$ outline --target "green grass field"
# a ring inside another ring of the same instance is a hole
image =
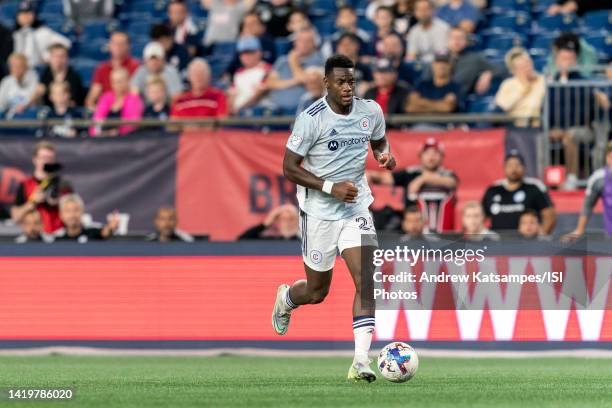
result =
[[[380,378],[372,384],[348,383],[345,378],[350,358],[190,357],[98,357],[49,356],[45,357],[0,357],[0,387],[37,388],[73,388],[75,396],[71,402],[18,402],[0,401],[0,406],[31,407],[204,407],[382,407],[487,407],[539,407],[612,407],[612,359],[550,358],[506,359],[421,358],[419,371],[414,379],[405,384],[393,384]]]

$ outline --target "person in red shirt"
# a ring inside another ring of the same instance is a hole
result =
[[[11,216],[14,222],[19,224],[27,214],[35,210],[39,212],[42,219],[43,226],[45,233],[51,233],[63,227],[61,219],[60,221],[58,203],[61,196],[72,193],[73,190],[70,184],[61,178],[57,170],[52,173],[45,170],[45,165],[56,164],[56,156],[55,145],[44,141],[37,144],[33,156],[34,171],[33,175],[21,182],[18,188],[13,207],[11,209]]]
[[[99,64],[94,72],[91,86],[84,105],[90,110],[94,110],[98,99],[103,93],[111,90],[111,85],[110,76],[113,69],[122,67],[128,70],[130,76],[134,73],[139,66],[139,61],[130,55],[130,40],[126,32],[114,31],[109,39],[108,46],[111,59]]]
[[[227,103],[225,93],[220,89],[210,86],[211,76],[210,67],[204,59],[196,58],[188,65],[188,78],[190,85],[190,90],[178,95],[172,106],[171,113],[171,118],[195,118],[222,117],[227,115]]]
[[[398,81],[398,74],[393,60],[386,58],[379,58],[376,62],[373,75],[375,85],[366,92],[364,97],[367,99],[374,99],[380,106],[385,114],[398,114],[405,113],[404,106],[410,91],[409,88]]]

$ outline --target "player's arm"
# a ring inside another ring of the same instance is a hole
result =
[[[575,240],[585,234],[586,226],[592,214],[593,209],[597,202],[603,192],[603,178],[597,178],[593,175],[588,183],[582,211],[578,219],[576,228],[571,232],[562,236],[560,241],[566,242],[570,242]]]
[[[333,182],[322,179],[316,176],[302,167],[303,157],[289,149],[286,149],[283,164],[283,174],[288,180],[304,187],[325,192],[342,201],[350,203],[355,203],[358,191],[354,184],[346,181],[342,182]]]
[[[393,170],[395,168],[396,164],[395,158],[393,156],[390,151],[390,146],[385,135],[381,139],[375,140],[371,140],[371,144],[374,156],[378,163],[380,168],[384,168],[389,170]]]
[[[553,206],[542,209],[541,212],[542,225],[541,228],[543,235],[550,235],[552,232],[556,224],[556,212]]]

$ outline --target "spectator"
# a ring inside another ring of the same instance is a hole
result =
[[[20,224],[22,232],[19,236],[15,238],[15,243],[43,242],[48,243],[53,242],[53,236],[45,233],[43,230],[43,225],[40,213],[34,209],[25,213]]]
[[[139,95],[130,91],[129,78],[129,72],[124,68],[115,68],[111,74],[111,82],[112,90],[105,93],[101,96],[99,100],[92,118],[98,124],[90,129],[91,136],[114,136],[125,135],[136,129],[136,125],[102,125],[102,121],[109,119],[137,120],[142,118],[144,108],[143,103]]]
[[[300,9],[296,9],[291,12],[287,25],[287,29],[290,34],[286,37],[290,42],[294,42],[296,37],[297,33],[303,30],[311,29],[315,34],[315,44],[318,46],[320,42],[320,38],[318,34],[312,24],[308,15],[304,10]]]
[[[238,38],[240,24],[245,14],[255,5],[255,0],[202,0],[203,7],[208,10],[207,27],[204,39],[204,45],[208,47],[216,43],[227,42],[233,42]]]
[[[162,23],[153,25],[150,32],[150,37],[152,41],[160,43],[164,49],[166,62],[175,68],[181,73],[186,69],[190,58],[187,48],[183,45],[175,42],[172,30],[168,25]]]
[[[130,56],[130,42],[127,33],[116,31],[111,34],[108,44],[110,56],[110,60],[99,64],[96,68],[94,72],[91,86],[84,105],[89,109],[93,111],[100,95],[111,90],[111,72],[115,69],[121,67],[126,69],[130,76],[139,68],[139,62]]]
[[[59,197],[73,192],[72,186],[60,176],[57,166],[52,173],[49,166],[57,163],[55,146],[49,142],[43,141],[36,145],[33,156],[34,171],[32,175],[21,182],[18,186],[14,204],[11,210],[12,221],[19,225],[27,213],[33,210],[37,210],[41,216],[45,232],[51,233],[62,227],[58,209]]]
[[[401,230],[403,234],[400,238],[400,242],[413,241],[437,241],[440,239],[434,234],[432,234],[426,229],[422,211],[417,205],[411,205],[404,210],[402,219]]]
[[[72,124],[72,120],[82,118],[81,113],[75,108],[71,106],[71,98],[70,85],[66,82],[52,82],[49,86],[49,94],[52,105],[47,114],[46,118],[50,120],[64,120],[64,124],[54,125],[49,130],[48,136],[55,137],[59,137],[72,138],[77,136],[77,130]]]
[[[568,14],[577,14],[581,16],[585,13],[598,10],[607,10],[612,8],[611,3],[607,0],[557,0],[555,4],[551,4],[547,10],[547,15]]]
[[[397,0],[392,6],[394,13],[394,30],[402,36],[404,36],[408,34],[410,28],[417,23],[416,19],[413,12],[414,8],[414,0]]]
[[[448,34],[450,27],[447,23],[434,16],[434,8],[430,0],[416,0],[414,8],[414,12],[418,23],[410,29],[408,36],[408,49],[407,56],[409,60],[419,60],[425,62],[429,62],[433,61],[435,54],[446,50]]]
[[[445,232],[454,230],[454,217],[458,179],[454,172],[443,167],[444,151],[443,145],[433,138],[428,138],[423,145],[419,153],[420,165],[393,172],[366,171],[367,180],[374,184],[381,184],[405,187],[405,209],[415,204],[425,211],[425,218],[428,222],[427,229],[433,232]]]
[[[293,205],[287,204],[276,208],[269,212],[267,216],[262,223],[250,228],[239,236],[238,240],[256,239],[277,240],[298,240],[298,209]]]
[[[86,243],[90,241],[97,241],[110,239],[119,226],[119,216],[115,213],[109,216],[108,224],[102,226],[96,223],[85,226],[82,221],[84,213],[84,203],[80,196],[76,194],[69,194],[62,197],[59,202],[60,216],[64,226],[63,228],[55,232],[54,236],[56,242],[61,241],[75,241],[79,243]]]
[[[586,79],[576,70],[577,62],[576,44],[569,42],[556,51],[555,58],[557,73],[554,78],[563,87],[551,87],[548,93],[550,131],[549,135],[550,141],[562,143],[564,153],[566,172],[566,180],[563,186],[564,190],[575,190],[577,186],[577,181],[579,153],[578,144],[583,143],[588,144],[594,140],[594,134],[590,126],[595,112],[596,100],[602,107],[609,107],[610,103],[606,95],[592,87],[571,84],[571,82]]]
[[[449,2],[438,9],[436,15],[441,19],[446,22],[452,27],[457,27],[469,33],[474,32],[481,17],[480,11],[478,8],[471,4],[469,0],[450,0]]]
[[[552,47],[552,51],[549,55],[544,72],[548,73],[552,76],[556,75],[558,71],[556,67],[556,58],[557,52],[561,49],[574,49],[577,55],[577,59],[576,64],[580,73],[585,77],[590,77],[593,71],[593,67],[597,65],[599,61],[597,50],[586,41],[573,32],[563,32],[553,42]]]
[[[249,12],[244,17],[241,25],[240,38],[256,37],[260,41],[262,55],[262,59],[269,64],[273,64],[277,57],[276,48],[276,44],[273,38],[266,33],[266,28],[258,14],[254,12]],[[236,52],[232,61],[226,71],[226,74],[232,78],[237,69],[241,67],[239,52]]]
[[[47,51],[50,46],[54,44],[61,44],[68,48],[71,46],[71,41],[62,35],[43,25],[37,18],[34,4],[29,1],[21,1],[17,13],[15,27],[13,34],[14,51],[25,55],[32,67],[41,64],[47,60]]]
[[[577,239],[584,235],[588,221],[599,198],[603,199],[602,200],[604,212],[603,214],[605,231],[608,237],[612,237],[612,141],[609,141],[606,146],[605,155],[605,166],[595,171],[590,177],[588,181],[583,207],[576,228],[571,232],[562,237],[562,241],[572,241]]]
[[[266,91],[264,85],[266,79],[272,67],[267,63],[262,60],[262,54],[260,42],[256,37],[242,38],[237,44],[237,50],[240,55],[240,59],[242,67],[235,73],[230,94],[230,104],[232,113],[237,114],[240,110],[257,104],[264,95]]]
[[[409,64],[404,61],[405,49],[404,43],[399,35],[394,33],[391,33],[382,39],[380,51],[380,57],[387,58],[393,62],[393,64],[397,71],[399,81],[414,86],[418,81],[420,74]]]
[[[145,95],[147,78],[153,75],[161,76],[164,80],[168,95],[173,98],[183,91],[183,84],[177,69],[173,66],[166,63],[164,50],[161,44],[157,42],[150,42],[145,47],[143,53],[143,65],[138,68],[131,78],[131,83],[132,91],[141,95]]]
[[[513,76],[503,81],[495,97],[496,105],[515,118],[514,125],[520,127],[526,127],[530,125],[534,127],[540,127],[540,121],[539,119],[545,94],[545,81],[543,76],[535,72],[533,62],[527,51],[519,47],[515,47],[508,52],[505,59],[507,67]]]
[[[452,81],[451,76],[451,68],[450,59],[448,54],[437,54],[432,66],[433,79],[420,82],[410,94],[408,100],[406,111],[410,113],[449,113],[457,111],[461,102],[461,92],[458,84]]]
[[[168,23],[174,34],[174,40],[176,44],[184,45],[187,49],[191,57],[195,56],[198,52],[200,40],[202,35],[200,31],[192,19],[185,0],[171,0],[168,4],[167,9]]]
[[[450,30],[448,38],[448,49],[450,53],[453,67],[452,81],[460,85],[461,94],[466,95],[472,92],[482,95],[488,92],[491,86],[493,80],[500,81],[505,77],[507,73],[503,66],[493,63],[486,59],[482,52],[467,50],[468,40],[468,34],[462,28],[454,28]]]
[[[381,58],[376,61],[376,65],[374,69],[374,87],[372,87],[365,93],[365,98],[375,100],[381,107],[385,115],[394,114],[400,114],[405,112],[405,107],[407,98],[410,92],[410,88],[398,83],[398,74],[391,60],[385,58]]]
[[[1,23],[0,24],[0,36],[3,40],[0,43],[0,79],[1,79],[8,74],[8,69],[7,62],[9,58],[13,51],[13,39],[10,30]]]
[[[525,210],[534,209],[541,221],[543,235],[550,235],[554,229],[556,218],[554,207],[544,184],[538,179],[524,177],[525,168],[523,158],[516,150],[512,150],[506,157],[504,166],[505,178],[496,182],[487,189],[481,202],[486,215],[491,221],[491,228],[496,231],[505,230],[517,230],[520,216]]]
[[[35,71],[28,68],[28,62],[25,55],[17,53],[13,53],[9,58],[9,69],[10,75],[6,76],[0,83],[0,113],[4,113],[5,117],[9,118],[16,114],[22,113],[27,108],[32,105],[38,83],[38,77]]]
[[[344,55],[351,59],[355,65],[354,72],[356,95],[362,97],[371,86],[373,79],[372,73],[369,66],[361,62],[359,58],[361,43],[359,39],[356,35],[349,33],[345,33],[340,37],[336,43],[336,53]]]
[[[401,37],[394,29],[394,13],[391,7],[380,6],[376,11],[374,18],[374,22],[376,26],[375,36],[371,43],[375,46],[374,54],[380,55],[384,54],[382,41],[388,36],[392,34],[397,35],[397,37],[401,42],[403,53],[399,56],[400,60],[404,60],[405,44]]]
[[[541,227],[537,212],[532,209],[528,209],[521,214],[519,220],[518,233],[521,238],[527,240],[532,240],[545,239],[546,235],[541,235]]]
[[[481,205],[476,201],[468,201],[464,206],[462,212],[462,223],[463,237],[465,240],[472,241],[492,240],[496,241],[500,239],[499,234],[486,228],[484,223],[485,219],[484,213]]]
[[[263,22],[266,26],[268,34],[276,38],[288,36],[290,33],[287,28],[290,14],[293,12],[294,8],[291,0],[259,0],[253,9],[260,17]]]
[[[175,208],[170,206],[165,206],[158,209],[155,216],[154,223],[156,231],[146,237],[146,241],[163,242],[193,242],[194,238],[189,234],[181,230],[177,229],[177,213]]]
[[[83,85],[81,77],[69,64],[69,59],[68,50],[63,44],[54,44],[48,49],[49,57],[49,61],[44,70],[41,77],[40,82],[37,86],[35,100],[42,100],[43,104],[47,106],[51,106],[50,93],[49,87],[52,82],[68,82],[70,89],[70,94],[72,98],[70,102],[77,106],[83,106],[84,101],[86,94],[86,89]]]
[[[333,50],[337,48],[337,44],[341,37],[347,34],[352,34],[359,40],[359,49],[364,53],[369,54],[367,47],[369,46],[371,39],[369,33],[357,26],[358,17],[356,11],[349,5],[343,5],[337,10],[335,25],[336,30],[325,43],[321,52],[327,57],[333,55]]]
[[[275,63],[266,83],[266,87],[270,90],[269,99],[273,107],[282,109],[293,112],[297,109],[297,105],[300,97],[305,91],[303,86],[304,80],[304,69],[310,66],[322,66],[324,61],[322,56],[315,46],[315,34],[310,28],[297,33],[293,48],[286,56],[279,57]]]
[[[155,75],[148,77],[146,85],[146,104],[143,115],[144,118],[148,118],[157,119],[163,121],[167,120],[169,118],[170,110],[165,81],[161,76]]]
[[[305,81],[304,83],[306,91],[300,98],[298,108],[296,112],[296,116],[325,95],[326,91],[324,85],[324,73],[322,68],[312,66],[305,69]]]
[[[62,0],[65,16],[73,21],[77,26],[81,26],[90,20],[111,18],[113,16],[115,8],[115,0]]]
[[[174,102],[171,109],[171,117],[178,118],[193,118],[222,117],[227,115],[227,105],[226,98],[223,91],[210,85],[211,76],[210,69],[206,61],[200,58],[196,58],[188,65],[188,78],[191,88],[177,97]]]

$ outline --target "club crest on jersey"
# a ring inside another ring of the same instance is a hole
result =
[[[359,125],[361,129],[361,130],[366,131],[370,129],[370,122],[369,118],[365,117],[364,117],[360,120]]]
[[[294,146],[297,146],[302,142],[303,138],[303,137],[297,134],[293,134],[290,139],[290,143]]]
[[[316,250],[312,250],[310,254],[310,258],[313,263],[317,264],[321,262],[322,258],[322,254],[320,251]]]

